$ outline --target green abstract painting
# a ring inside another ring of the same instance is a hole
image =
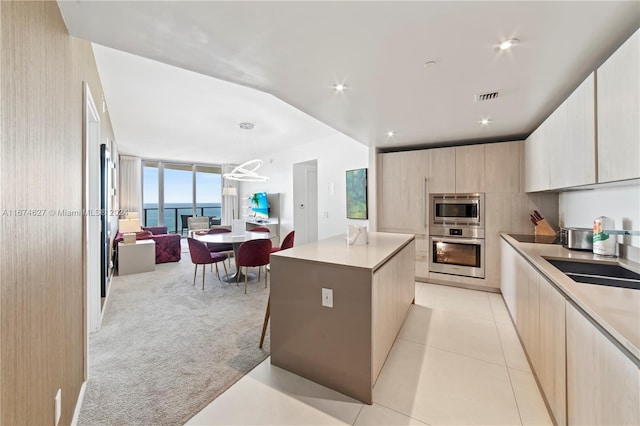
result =
[[[352,219],[368,219],[367,200],[367,168],[351,170],[346,171],[346,194],[347,218]]]

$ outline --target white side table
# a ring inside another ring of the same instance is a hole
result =
[[[155,241],[151,239],[139,240],[134,244],[125,244],[121,242],[118,245],[118,275],[124,275],[154,271],[155,269]]]

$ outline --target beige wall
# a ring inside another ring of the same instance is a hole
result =
[[[69,424],[84,376],[84,332],[85,328],[83,274],[83,217],[50,216],[50,211],[59,209],[78,210],[82,208],[83,157],[82,140],[82,80],[88,81],[100,112],[102,91],[90,44],[69,36],[55,2],[0,2],[0,113],[0,214],[0,233],[2,242],[0,251],[0,424],[54,424],[54,397],[58,388],[62,389],[62,424]],[[12,209],[44,209],[45,216],[7,216]],[[109,118],[103,113],[101,140],[112,136]]]

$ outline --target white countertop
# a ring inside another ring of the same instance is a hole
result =
[[[640,264],[623,259],[602,258],[589,252],[582,252],[569,250],[559,245],[528,243],[521,243],[504,233],[500,235],[554,284],[572,301],[584,311],[623,346],[631,352],[640,361],[640,290],[597,285],[580,283],[574,281],[544,259],[544,257],[572,260],[586,260],[618,264],[622,264],[640,274]]]
[[[361,268],[376,269],[404,246],[414,239],[414,234],[381,233],[377,232],[369,232],[367,245],[348,245],[346,241],[346,234],[340,235],[294,247],[271,255],[272,256],[284,257]]]

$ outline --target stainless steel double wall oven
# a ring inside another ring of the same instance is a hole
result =
[[[484,240],[485,236],[484,199],[484,193],[472,193],[468,194],[430,194],[430,213],[431,221],[429,229],[431,248],[431,254],[429,264],[429,270],[433,272],[480,278],[484,278],[485,274],[485,249]]]

